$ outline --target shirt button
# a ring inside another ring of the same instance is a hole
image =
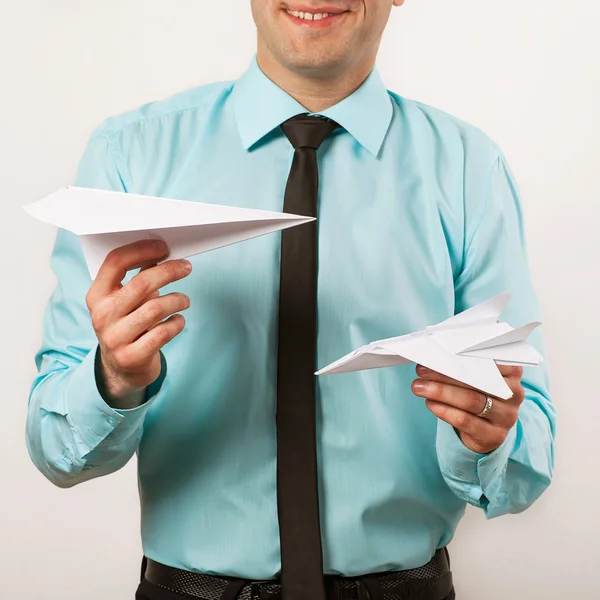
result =
[[[116,427],[118,424],[118,420],[115,418],[111,416],[107,416],[107,421],[111,426]]]

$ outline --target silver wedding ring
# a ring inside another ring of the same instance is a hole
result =
[[[486,396],[486,403],[484,409],[478,414],[476,415],[479,417],[483,417],[488,414],[491,410],[493,405],[493,399],[488,396]]]

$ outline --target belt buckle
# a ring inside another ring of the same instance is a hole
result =
[[[250,594],[251,600],[268,600],[275,599],[280,597],[280,593],[271,592],[263,588],[270,583],[274,583],[275,582],[263,581],[251,581],[250,584]]]
[[[250,596],[251,600],[261,600],[260,586],[260,582],[254,581],[250,583]]]

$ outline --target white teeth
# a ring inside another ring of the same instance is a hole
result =
[[[305,20],[319,20],[324,19],[332,15],[329,13],[323,13],[311,14],[313,13],[295,11],[291,10],[287,10],[286,12],[294,17],[299,18]]]

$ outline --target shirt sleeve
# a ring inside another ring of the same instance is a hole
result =
[[[444,479],[458,497],[475,506],[482,508],[488,518],[524,511],[541,495],[551,482],[554,464],[555,410],[550,398],[547,363],[545,359],[539,367],[525,367],[522,382],[526,397],[520,409],[518,420],[501,447],[487,455],[478,454],[465,447],[451,425],[439,420],[436,444],[438,458]],[[476,208],[466,208],[467,230],[463,266],[455,282],[456,313],[460,312],[504,291],[511,292],[511,300],[500,319],[516,327],[530,321],[542,320],[529,271],[519,188],[503,154],[496,148],[492,168],[484,171],[485,179],[478,184],[469,184],[466,191],[480,198]],[[541,329],[537,328],[528,340],[545,358]]]
[[[96,384],[95,367],[98,345],[85,300],[91,281],[79,240],[74,234],[59,228],[51,258],[51,266],[58,282],[45,309],[42,344],[35,358],[38,373],[30,392],[26,429],[26,443],[32,461],[47,478],[59,487],[69,487],[86,480],[116,471],[126,464],[138,447],[146,412],[165,388],[166,364],[163,355],[161,375],[147,390],[147,402],[131,410],[114,410],[103,399]],[[76,179],[76,186],[126,192],[124,173],[117,167],[116,150],[106,136],[95,134],[89,142],[80,163]]]

